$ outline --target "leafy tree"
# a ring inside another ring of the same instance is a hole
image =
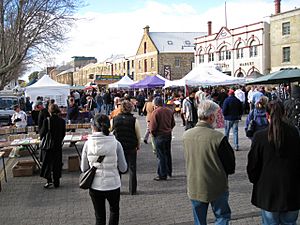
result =
[[[39,72],[38,71],[34,71],[36,72],[32,72],[29,76],[29,78],[28,76],[29,81],[36,79],[38,79],[38,76]]]
[[[17,79],[24,71],[28,63],[32,61],[36,57],[42,55],[47,55],[51,52],[57,51],[62,43],[66,40],[66,35],[75,20],[74,15],[78,7],[82,5],[82,0],[0,0],[0,90],[13,79]]]

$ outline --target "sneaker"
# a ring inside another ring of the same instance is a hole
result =
[[[44,186],[44,188],[49,189],[51,186],[52,188],[53,183],[49,183],[47,182]]]

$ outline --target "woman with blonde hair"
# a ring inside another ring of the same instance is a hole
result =
[[[262,96],[255,104],[255,105],[254,109],[252,109],[247,117],[245,125],[246,136],[247,134],[247,130],[249,126],[251,120],[253,120],[255,123],[255,129],[250,137],[248,134],[248,136],[251,140],[254,134],[254,133],[260,130],[265,129],[268,125],[267,115],[266,112],[268,101],[268,97],[264,96]]]

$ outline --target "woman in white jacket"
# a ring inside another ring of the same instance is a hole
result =
[[[81,169],[83,172],[87,170],[92,166],[98,167],[91,187],[89,191],[94,207],[96,219],[96,225],[106,224],[106,212],[105,201],[108,200],[110,207],[110,214],[109,225],[117,225],[119,221],[119,212],[120,190],[121,183],[120,178],[119,171],[123,173],[127,171],[127,166],[122,147],[120,143],[116,140],[115,136],[109,133],[110,122],[108,117],[106,115],[96,114],[92,120],[92,133],[89,137],[83,148],[82,154]],[[96,161],[100,155],[105,156],[101,164]]]

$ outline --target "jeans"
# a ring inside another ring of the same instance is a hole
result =
[[[147,122],[147,126],[146,131],[144,136],[144,140],[147,141],[148,141],[150,133],[149,124],[148,120]]]
[[[228,225],[231,217],[231,211],[228,202],[229,192],[227,191],[224,193],[218,198],[210,203],[214,214],[216,219],[215,220],[215,225]],[[194,218],[194,224],[197,225],[207,225],[207,211],[209,203],[202,202],[197,200],[192,200],[191,199]]]
[[[125,158],[128,165],[129,175],[129,192],[132,196],[132,194],[136,194],[137,188],[137,183],[136,166],[137,153],[136,151],[133,153],[125,153]]]
[[[100,113],[101,113],[102,109],[102,103],[97,103],[97,112]]]
[[[229,141],[229,137],[230,129],[233,128],[234,141],[234,145],[235,149],[238,149],[239,148],[238,139],[238,125],[239,121],[237,120],[233,121],[225,120],[225,135]]]
[[[94,206],[96,221],[96,225],[106,225],[106,209],[105,204],[106,198],[109,203],[110,209],[109,225],[118,225],[119,221],[119,210],[120,192],[120,188],[116,188],[118,189],[106,191],[102,191],[91,189],[89,191],[90,196]]]
[[[111,110],[112,106],[111,104],[104,104],[105,110],[107,116],[110,115]]]
[[[262,221],[263,225],[296,225],[296,223],[298,216],[299,210],[295,211],[281,212],[271,212],[263,210],[262,211]]]
[[[158,168],[157,172],[159,177],[163,178],[167,178],[167,175],[172,176],[172,165],[171,146],[171,135],[167,135],[165,136],[160,136],[154,137],[154,140],[155,148],[157,152],[158,164]]]

